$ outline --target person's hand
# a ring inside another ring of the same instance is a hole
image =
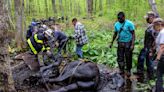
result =
[[[131,45],[130,50],[133,51],[134,49],[134,45]]]
[[[154,55],[153,54],[152,52],[150,53],[149,54],[150,57]]]
[[[74,39],[74,37],[72,36],[67,37],[70,39]]]

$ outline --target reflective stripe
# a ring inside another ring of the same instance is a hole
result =
[[[27,41],[33,53],[36,55],[37,53],[36,49],[34,48],[29,38]]]
[[[45,46],[43,46],[42,49],[42,51],[46,50],[50,50],[50,47],[45,48]]]
[[[46,50],[50,50],[50,47],[47,47]]]
[[[43,51],[47,49],[43,46],[41,50]]]
[[[37,37],[37,33],[36,35],[35,33],[34,38],[37,43],[43,44],[43,41],[38,39]]]

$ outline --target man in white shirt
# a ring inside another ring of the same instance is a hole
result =
[[[159,33],[156,39],[156,48],[157,56],[155,62],[157,63],[158,61],[157,70],[157,76],[156,87],[156,91],[154,92],[163,92],[163,86],[162,88],[163,84],[163,80],[164,68],[164,20],[160,18],[158,18],[153,21],[155,31],[159,32]]]

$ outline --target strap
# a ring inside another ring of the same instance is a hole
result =
[[[120,27],[120,31],[118,33],[120,34],[122,31],[126,21],[125,20],[121,28]],[[120,36],[118,34],[117,42],[119,40]]]
[[[50,47],[47,47],[43,46],[41,50],[42,51],[46,50],[50,50]]]
[[[126,21],[125,21],[120,29],[119,34],[122,32],[124,26]]]
[[[33,46],[29,38],[27,41],[32,51],[35,55],[38,53],[34,47]]]
[[[38,39],[37,34],[36,35],[35,33],[34,38],[37,43],[43,44],[43,41]]]

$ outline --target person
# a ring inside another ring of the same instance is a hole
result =
[[[138,58],[137,70],[137,74],[139,78],[137,79],[141,82],[143,82],[144,78],[144,61],[146,58],[147,73],[148,80],[149,78],[150,80],[153,79],[153,67],[152,62],[154,53],[154,49],[153,49],[155,41],[155,38],[157,34],[153,28],[153,27],[152,23],[155,18],[156,18],[156,14],[154,12],[150,11],[150,13],[149,11],[145,17],[148,24],[148,26],[145,32],[144,45],[144,47],[141,51]]]
[[[79,58],[83,58],[83,54],[82,47],[86,44],[88,43],[88,38],[86,34],[85,29],[83,24],[77,21],[77,18],[73,18],[72,21],[73,26],[74,24],[74,36],[69,38],[74,38],[76,41],[76,54],[77,54]]]
[[[29,27],[27,31],[26,38],[27,39],[28,39],[33,35],[36,33],[37,33],[38,29],[37,31],[37,25],[38,25],[36,21],[35,20],[34,18],[31,23],[31,25],[29,25]]]
[[[66,45],[68,38],[65,33],[64,34],[61,30],[61,28],[59,24],[54,24],[56,25],[52,25],[51,27],[53,30],[53,37],[54,39],[49,43],[58,43],[58,53],[60,53],[60,55],[63,48],[65,54],[66,52]]]
[[[124,78],[125,72],[125,64],[124,60],[126,60],[126,71],[127,77],[130,77],[131,73],[132,63],[132,52],[134,48],[135,34],[135,27],[133,23],[129,20],[125,19],[125,15],[124,12],[119,12],[117,16],[118,20],[115,24],[114,27],[114,31],[115,29],[112,41],[110,45],[110,48],[112,48],[113,43],[117,36],[118,36],[117,41],[118,41],[117,56],[117,61],[119,66],[120,72],[120,73]]]
[[[156,88],[156,92],[163,92],[163,86],[162,88],[163,84],[163,80],[164,68],[164,20],[160,18],[156,18],[153,22],[155,31],[159,32],[159,33],[157,37],[155,43],[156,41],[156,48],[157,56],[155,62],[155,63],[159,63],[157,65],[157,75]]]
[[[33,56],[37,59],[40,52],[43,52],[47,54],[47,56],[48,56],[53,60],[55,60],[55,56],[54,58],[52,51],[51,53],[50,48],[48,41],[50,41],[50,40],[52,37],[52,30],[46,30],[44,33],[40,34],[35,34],[33,35],[28,39],[27,40],[28,45],[30,49],[30,53],[29,54]]]

